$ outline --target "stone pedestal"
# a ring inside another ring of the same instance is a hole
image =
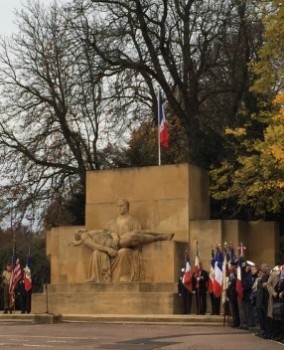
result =
[[[187,246],[187,242],[163,241],[143,246],[140,256],[142,278],[142,282],[138,283],[119,283],[115,284],[111,283],[107,284],[86,283],[82,278],[85,274],[78,274],[78,270],[82,272],[86,270],[87,266],[83,268],[82,261],[76,260],[76,256],[84,256],[84,248],[79,247],[76,255],[73,250],[70,258],[72,270],[67,273],[67,268],[63,259],[57,266],[56,273],[52,278],[52,282],[43,293],[34,294],[32,300],[32,309],[33,313],[42,313],[46,308],[47,302],[49,311],[64,314],[88,314],[96,313],[131,314],[175,314],[182,313],[182,308],[181,301],[177,293],[177,283],[179,276],[180,268],[184,266],[184,252]],[[62,235],[54,235],[57,239]],[[73,230],[72,228],[69,233],[72,234]]]
[[[94,284],[48,285],[48,304],[50,310],[55,310],[61,314],[156,314],[177,314],[182,313],[182,307],[180,298],[178,296],[175,283],[121,283],[117,284]],[[44,303],[46,299],[46,291],[41,294],[35,294],[33,297],[33,313],[42,313],[45,307]]]

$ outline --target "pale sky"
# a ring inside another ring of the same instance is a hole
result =
[[[9,35],[16,31],[16,28],[14,23],[15,19],[14,11],[16,7],[16,9],[21,9],[22,5],[28,2],[28,0],[0,0],[0,35],[3,36]],[[39,0],[44,4],[52,3],[55,1],[53,0]],[[56,1],[59,3],[63,0],[59,1]]]

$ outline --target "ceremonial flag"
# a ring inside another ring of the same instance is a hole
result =
[[[215,266],[214,270],[215,274],[215,278],[213,288],[214,295],[217,297],[220,297],[222,293],[222,289],[223,271],[223,255],[220,249],[218,247],[216,252],[215,259]]]
[[[243,296],[242,276],[242,260],[243,259],[239,258],[237,270],[236,290],[237,292],[238,301],[241,301]]]
[[[32,288],[31,270],[30,268],[31,262],[30,255],[28,255],[26,261],[26,265],[24,269],[24,286],[26,291],[30,291]]]
[[[192,283],[191,272],[191,268],[189,255],[187,252],[186,257],[185,270],[182,281],[183,285],[190,291],[192,291]]]
[[[159,131],[159,142],[162,147],[167,148],[168,148],[169,137],[168,128],[168,126],[165,117],[163,102],[161,92],[159,89],[158,104],[158,111]]]
[[[214,279],[215,273],[214,268],[215,270],[215,262],[214,251],[212,251],[212,255],[210,265],[209,275],[208,286],[208,293],[213,293]]]
[[[199,250],[198,241],[196,244],[196,249],[195,264],[195,277],[198,277],[200,274],[200,261]]]
[[[228,258],[226,250],[225,253],[223,256],[223,266],[222,270],[223,274],[222,279],[222,295],[221,300],[223,306],[226,303],[227,297],[226,293],[228,286],[229,279],[228,274]]]
[[[12,264],[12,268],[10,280],[9,289],[9,293],[11,297],[11,302],[14,303],[14,294],[15,288],[17,284],[21,278],[21,273],[22,275],[19,259],[17,255],[15,245],[14,245],[13,249]]]
[[[233,245],[231,244],[233,243],[230,243],[229,248],[229,252],[228,267],[229,271],[231,271],[231,262],[235,261],[236,259],[236,257]]]

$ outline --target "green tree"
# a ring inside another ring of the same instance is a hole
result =
[[[269,1],[269,4],[267,10],[264,15],[263,21],[265,26],[264,44],[259,51],[259,58],[255,60],[252,66],[254,72],[258,78],[254,83],[253,90],[262,94],[266,94],[272,99],[284,89],[284,42],[283,38],[284,28],[284,14],[283,1],[279,0]]]
[[[258,77],[251,89],[259,94],[260,108],[259,113],[246,122],[251,125],[260,122],[264,132],[252,134],[249,127],[241,129],[229,130],[235,137],[230,148],[235,150],[231,158],[224,161],[220,167],[214,169],[211,173],[213,181],[212,189],[213,197],[219,200],[235,200],[241,208],[249,208],[255,217],[265,218],[270,214],[280,213],[284,206],[283,180],[284,176],[284,112],[283,108],[284,98],[283,90],[284,76],[284,10],[281,1],[272,1],[264,17],[265,31],[265,41],[259,52],[259,56],[252,65],[253,72]]]

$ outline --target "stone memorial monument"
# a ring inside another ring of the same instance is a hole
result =
[[[181,269],[185,263],[185,249],[194,246],[194,241],[198,240],[204,269],[209,269],[211,248],[218,242],[231,241],[237,246],[240,240],[246,245],[250,260],[273,264],[275,259],[275,247],[278,242],[278,233],[276,223],[248,223],[237,221],[210,220],[210,209],[207,172],[190,164],[93,171],[87,172],[86,205],[86,221],[84,227],[60,227],[51,229],[47,234],[47,253],[50,259],[51,269],[51,280],[45,292],[33,295],[32,311],[38,314],[45,311],[47,298],[50,312],[61,314],[169,314],[182,313],[182,305],[177,293],[177,283]],[[190,249],[191,253],[191,261],[194,261],[194,249]]]

